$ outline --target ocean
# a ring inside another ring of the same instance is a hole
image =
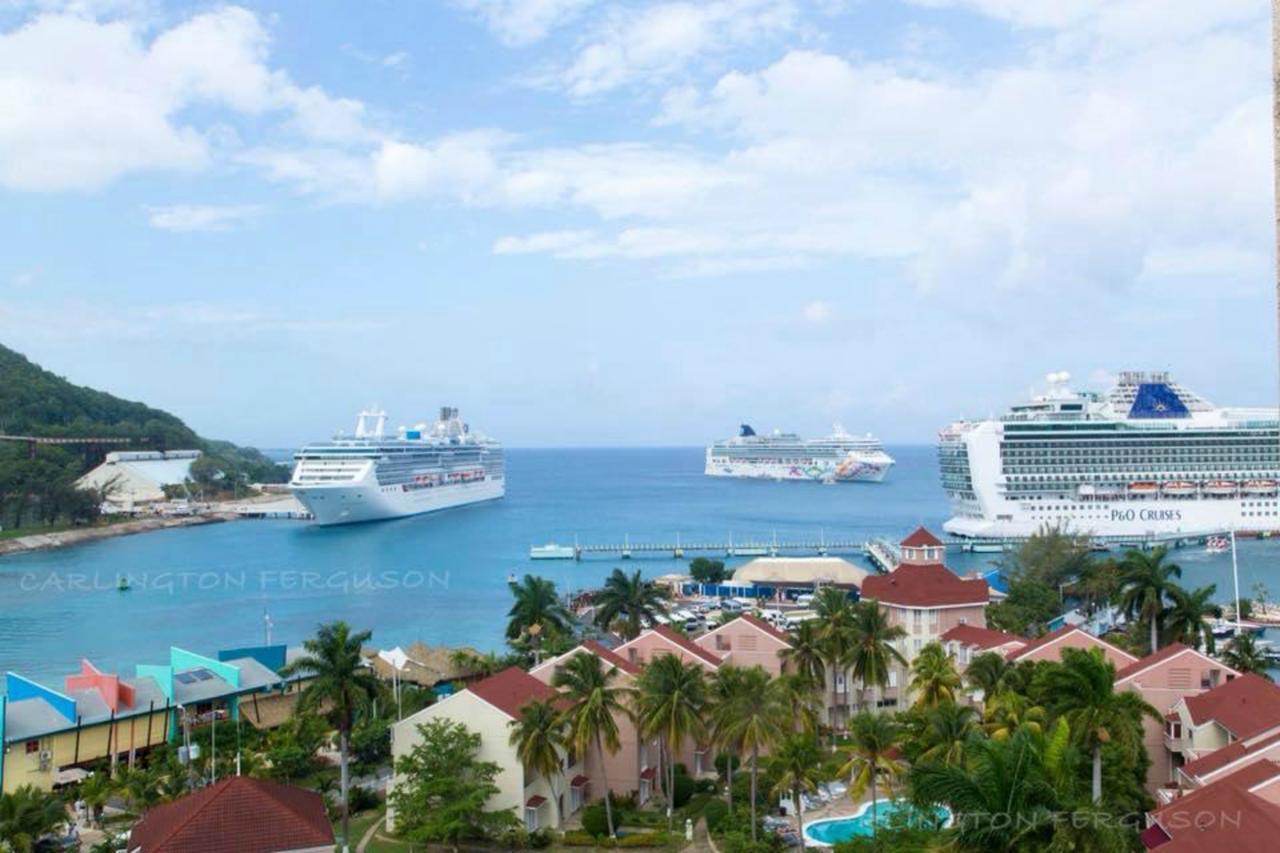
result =
[[[170,644],[203,653],[264,642],[266,616],[270,616],[272,642],[299,643],[321,622],[336,619],[373,631],[373,644],[383,648],[419,641],[500,650],[509,598],[506,582],[510,574],[542,574],[566,589],[592,587],[617,566],[654,576],[682,570],[685,562],[666,556],[533,562],[528,557],[529,546],[541,544],[674,542],[787,539],[863,540],[880,536],[900,538],[922,523],[939,532],[948,510],[938,482],[932,446],[889,447],[898,463],[883,484],[820,484],[705,478],[701,448],[609,449],[510,449],[507,455],[507,495],[502,501],[406,519],[326,529],[296,521],[248,520],[113,538],[74,547],[0,558],[0,667],[57,684],[86,657],[105,670],[131,675],[135,664],[165,662]],[[1260,580],[1280,595],[1280,542],[1241,541],[1239,551],[1242,595]],[[1189,548],[1174,552],[1188,586],[1216,583],[1223,602],[1231,596],[1231,557]],[[960,572],[989,566],[997,555],[950,553],[947,562]],[[129,575],[134,588],[117,592],[117,576]],[[860,555],[841,555],[864,564]]]

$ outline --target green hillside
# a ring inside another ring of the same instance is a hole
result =
[[[0,433],[9,435],[118,437],[132,439],[131,444],[96,448],[40,446],[34,459],[29,458],[27,444],[0,441],[0,524],[6,528],[90,520],[96,512],[96,497],[76,492],[72,483],[99,460],[105,449],[200,449],[206,454],[192,468],[193,477],[211,487],[257,482],[281,482],[288,473],[255,450],[200,437],[176,416],[141,403],[124,400],[102,391],[77,385],[39,367],[20,354],[0,345]]]

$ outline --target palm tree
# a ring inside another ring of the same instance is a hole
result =
[[[796,810],[797,831],[803,838],[803,794],[815,791],[822,780],[820,751],[817,744],[810,737],[794,734],[785,738],[770,759],[770,775],[777,780],[771,790],[772,795],[781,798],[789,795]]]
[[[925,747],[919,757],[921,761],[930,761],[951,765],[960,764],[963,760],[965,747],[969,739],[980,731],[976,723],[977,713],[975,707],[948,703],[944,703],[928,711],[924,718],[919,740]]]
[[[751,756],[751,803],[752,841],[757,840],[758,830],[756,818],[757,808],[759,760],[760,753],[769,750],[784,737],[787,710],[778,683],[764,670],[757,666],[742,671],[739,696],[731,708],[721,708],[718,715],[723,721],[723,729],[727,740],[734,744],[740,754]]]
[[[737,708],[751,699],[745,693],[744,670],[732,665],[725,665],[716,670],[710,678],[708,719],[711,741],[726,754],[726,784],[729,812],[733,811],[733,788],[734,764],[737,748],[731,727],[736,718]]]
[[[1004,657],[997,652],[984,652],[973,657],[966,668],[964,676],[970,689],[982,691],[984,705],[994,697],[1006,683],[1012,667]]]
[[[801,676],[816,685],[825,685],[826,668],[820,628],[816,620],[807,620],[799,623],[791,633],[790,646],[781,653],[782,661],[791,674]]]
[[[532,625],[538,625],[542,631],[560,633],[567,631],[571,622],[571,617],[559,599],[553,581],[527,574],[519,583],[511,583],[510,588],[514,601],[507,615],[509,619],[506,630],[506,640],[518,640]]]
[[[59,798],[28,785],[22,785],[13,792],[0,795],[0,841],[5,843],[6,848],[17,853],[31,853],[40,838],[53,832],[68,820],[65,806]]]
[[[878,801],[877,780],[882,776],[888,781],[900,778],[906,770],[900,758],[901,731],[897,723],[887,715],[870,712],[864,709],[854,716],[850,725],[851,753],[850,760],[839,772],[850,776],[850,796],[856,801],[869,787],[872,804],[872,830],[875,835],[878,816]]]
[[[1175,578],[1181,578],[1181,569],[1177,564],[1164,562],[1168,552],[1164,546],[1158,546],[1149,553],[1136,550],[1127,552],[1120,564],[1119,590],[1120,605],[1128,617],[1147,621],[1149,625],[1151,653],[1155,653],[1159,646],[1159,626],[1165,611],[1164,602]]]
[[[933,708],[943,703],[954,703],[957,692],[961,686],[961,679],[952,659],[939,642],[933,641],[924,646],[911,663],[911,691],[916,694],[916,703],[926,708]]]
[[[1222,656],[1222,660],[1229,666],[1241,673],[1253,673],[1271,680],[1268,670],[1270,665],[1268,661],[1256,644],[1255,638],[1252,634],[1240,633],[1235,636],[1227,646]]]
[[[815,738],[816,744],[819,726],[819,715],[815,701],[819,684],[802,675],[794,674],[783,674],[776,679],[781,700],[787,709],[793,730]]]
[[[988,700],[985,710],[983,727],[989,736],[996,740],[1006,740],[1018,731],[1024,728],[1037,733],[1041,732],[1047,715],[1044,708],[1036,705],[1022,693],[1014,690],[1001,690]]]
[[[596,609],[595,624],[607,631],[621,618],[620,633],[625,640],[635,639],[645,624],[653,624],[659,615],[665,615],[668,610],[667,598],[663,591],[651,582],[643,580],[638,569],[630,576],[618,569],[614,569],[595,598]]]
[[[645,739],[660,738],[665,752],[668,830],[672,828],[675,784],[675,757],[682,744],[689,738],[702,743],[707,731],[704,715],[707,703],[707,685],[702,666],[685,662],[671,654],[662,654],[650,661],[641,674],[634,698],[634,710],[640,734]]]
[[[1165,627],[1170,640],[1181,642],[1198,649],[1203,641],[1206,653],[1215,654],[1215,640],[1209,619],[1221,617],[1222,609],[1211,600],[1216,592],[1216,584],[1211,584],[1189,592],[1177,585],[1171,585],[1169,591],[1171,605],[1165,615]]]
[[[881,690],[889,682],[889,669],[891,661],[896,661],[905,668],[907,661],[894,645],[895,641],[906,636],[906,630],[900,626],[889,624],[886,614],[874,600],[865,599],[858,602],[853,608],[852,641],[849,656],[853,674],[864,690],[869,684]]]
[[[847,673],[852,640],[853,606],[844,590],[833,587],[824,587],[815,595],[814,608],[817,614],[819,627],[817,631],[821,652],[826,664],[824,668],[830,684],[831,698],[831,725],[834,731],[836,720],[838,680]],[[846,704],[848,695],[848,682],[846,678],[845,692]],[[832,748],[835,746],[833,731]]]
[[[303,685],[296,706],[298,713],[316,712],[327,706],[329,718],[339,733],[340,775],[340,790],[343,848],[347,850],[349,822],[348,794],[349,784],[349,738],[358,712],[365,711],[379,691],[379,682],[373,671],[364,664],[361,653],[362,646],[373,636],[369,630],[353,633],[344,621],[336,621],[319,626],[316,637],[303,641],[304,654],[281,669],[282,676],[302,676],[307,679]]]
[[[1161,715],[1136,692],[1114,690],[1115,666],[1103,656],[1101,649],[1095,648],[1087,650],[1064,648],[1060,663],[1045,668],[1038,675],[1044,695],[1053,697],[1051,709],[1055,715],[1066,719],[1081,746],[1092,753],[1092,800],[1099,803],[1102,795],[1102,749],[1104,744],[1113,742],[1132,755],[1143,748],[1142,716],[1147,716],[1159,722]]]
[[[552,684],[561,691],[570,704],[562,713],[567,724],[569,740],[580,755],[592,748],[596,750],[602,777],[608,830],[611,838],[616,837],[613,819],[610,790],[605,767],[605,751],[616,753],[620,748],[619,731],[616,718],[629,715],[625,702],[626,690],[614,683],[619,672],[615,666],[605,669],[600,657],[583,652],[574,655],[555,672]]]
[[[547,778],[555,805],[557,827],[561,824],[560,801],[555,782],[560,773],[562,753],[567,749],[566,731],[567,723],[549,700],[532,700],[520,709],[520,718],[510,722],[511,731],[509,739],[524,767]]]
[[[83,801],[91,813],[94,826],[100,828],[103,824],[103,812],[107,802],[117,790],[119,784],[104,769],[91,774],[80,783],[78,794],[79,799]]]

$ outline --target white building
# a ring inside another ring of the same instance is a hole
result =
[[[175,450],[171,451],[118,451],[107,453],[104,462],[77,480],[77,487],[97,490],[108,489],[108,504],[128,509],[138,504],[165,500],[163,487],[181,484],[189,479],[191,464],[202,455],[200,450]]]

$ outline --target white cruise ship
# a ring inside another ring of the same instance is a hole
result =
[[[1280,422],[1274,409],[1218,408],[1172,381],[1166,372],[1122,372],[1115,387],[1106,395],[1071,391],[1067,373],[1049,374],[1049,390],[995,419],[956,422],[940,432],[939,459],[942,485],[952,505],[953,516],[943,527],[953,535],[978,539],[1023,538],[1048,525],[1085,535],[1145,538],[1207,535],[1232,530],[1269,530],[1279,528]]]
[[[867,481],[880,482],[895,462],[884,450],[879,440],[870,435],[852,436],[837,425],[832,435],[824,438],[805,440],[793,433],[774,432],[768,435],[757,435],[750,426],[743,424],[739,436],[717,442],[706,449],[705,474],[711,476],[828,482]]]
[[[394,437],[385,435],[386,412],[366,411],[359,413],[354,436],[338,435],[331,441],[306,445],[295,455],[296,463],[289,488],[321,525],[377,520],[419,514],[500,498],[504,495],[504,459],[501,444],[472,432],[459,418],[456,408],[442,408],[437,423],[399,429]]]

